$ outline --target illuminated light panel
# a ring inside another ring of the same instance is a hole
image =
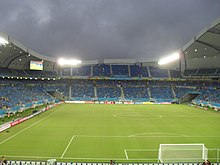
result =
[[[1,45],[5,45],[9,43],[8,41],[1,37],[0,38],[0,45],[3,44]]]
[[[71,59],[73,60],[67,60],[62,58],[58,60],[58,64],[62,66],[67,65],[74,66],[80,64],[81,64],[82,61],[80,60]]]
[[[175,53],[171,55],[160,60],[159,60],[158,64],[160,65],[164,65],[174,61],[178,60],[180,57],[179,53]]]

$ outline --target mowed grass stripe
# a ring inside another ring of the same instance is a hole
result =
[[[4,155],[12,156],[11,159],[32,159],[42,158],[40,159],[54,158],[62,160],[94,161],[98,160],[107,161],[112,158],[114,160],[126,160],[125,149],[158,149],[160,143],[205,143],[206,147],[211,148],[220,148],[220,114],[213,111],[206,111],[183,105],[109,105],[75,104],[65,104],[61,110],[27,130],[20,133],[14,138],[0,145],[0,152]],[[147,155],[155,154],[144,154],[140,152],[130,154],[129,160],[148,160],[153,159]],[[30,119],[34,122],[29,121],[22,123],[21,126],[17,126],[18,132],[24,129],[24,124],[27,127],[34,123],[38,118]],[[156,116],[161,116],[161,118],[155,119]],[[41,114],[39,120],[40,120],[44,114]],[[9,132],[14,132],[14,128],[13,130]],[[5,136],[6,132],[2,134]],[[13,155],[17,157],[12,158]]]

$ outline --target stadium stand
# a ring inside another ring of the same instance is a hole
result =
[[[217,104],[215,103],[219,104],[220,102],[220,90],[218,89],[208,89],[201,91],[200,89],[201,94],[194,99],[193,101],[197,102],[199,104],[203,103],[206,104]]]
[[[168,77],[168,73],[167,69],[162,69],[155,67],[151,66],[149,67],[150,71],[152,77],[163,78],[168,78],[169,76]]]
[[[14,84],[1,84],[0,89],[1,87],[0,94],[1,101],[0,104],[0,109],[5,110],[19,110],[20,107],[24,107],[34,103],[32,102],[47,102],[52,100],[53,98],[46,92],[42,90],[41,85],[27,84],[21,84],[23,83],[16,84],[12,83]]]
[[[119,87],[115,86],[116,87],[97,87],[97,94],[98,100],[107,100],[111,101],[115,100],[115,101],[120,99],[121,97],[121,91]]]
[[[196,75],[196,74],[198,70],[199,69],[186,69],[184,72],[184,76],[191,76]]]
[[[149,97],[147,88],[145,87],[124,87],[124,96],[125,100],[133,100],[138,101],[136,100],[143,101],[149,101]]]
[[[196,75],[200,76],[211,75],[209,76],[214,75],[215,75],[216,71],[216,68],[212,68],[208,69],[199,69]]]
[[[91,75],[91,65],[86,65],[84,66],[78,67],[74,67],[72,70],[72,76],[86,76],[90,77]]]
[[[157,102],[171,102],[174,97],[173,95],[170,87],[150,87],[151,95],[152,98]]]
[[[111,65],[112,71],[114,77],[129,77],[128,70],[128,65]]]
[[[149,72],[150,74],[148,67],[141,67],[141,74],[143,78],[148,77],[150,77]]]
[[[67,67],[63,68],[62,67],[60,74],[60,76],[71,76],[72,75],[72,71],[71,70],[73,69],[69,68],[65,68]]]
[[[169,70],[170,74],[170,77],[173,78],[181,78],[181,74],[180,71],[171,69]]]
[[[17,73],[13,72],[13,70],[5,68],[0,68],[0,76],[13,76]]]
[[[132,65],[128,66],[130,67],[130,76],[133,77],[141,77],[142,76],[141,67],[138,65]]]
[[[187,88],[183,87],[179,86],[181,87],[174,87],[174,90],[177,98],[181,98],[185,95],[191,92],[195,92],[197,90],[194,88]]]
[[[73,99],[80,100],[92,100],[90,99],[95,97],[94,94],[94,88],[93,86],[85,85],[72,85],[72,99],[75,98]]]
[[[110,65],[102,64],[97,64],[99,65],[94,65],[92,66],[93,70],[93,76],[102,77],[104,76],[109,77],[111,76],[110,67]]]

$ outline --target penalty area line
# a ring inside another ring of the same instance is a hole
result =
[[[61,156],[61,158],[63,158],[70,145],[74,138],[74,135],[73,135],[67,146]]]

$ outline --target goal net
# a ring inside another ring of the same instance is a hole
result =
[[[208,159],[208,150],[205,146],[204,144],[160,144],[160,146],[158,156],[158,161],[163,163],[172,162],[201,162]]]

